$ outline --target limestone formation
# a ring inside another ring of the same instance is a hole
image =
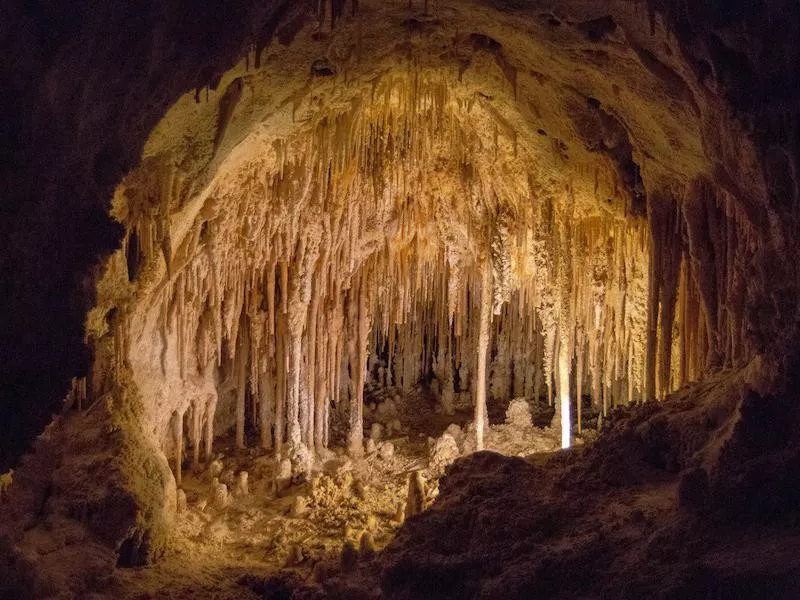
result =
[[[429,458],[429,468],[434,474],[439,475],[443,474],[447,466],[457,459],[460,454],[458,443],[454,437],[446,431],[443,435],[436,439],[431,450]]]
[[[464,437],[464,433],[459,425],[454,423],[451,423],[444,432],[448,434],[455,440],[457,445],[459,449],[463,448]]]
[[[238,498],[243,498],[249,496],[250,492],[248,471],[240,471],[236,479],[235,486],[233,491],[233,495]]]
[[[233,490],[237,482],[237,478],[235,469],[231,468],[227,468],[222,471],[219,475],[218,480],[227,486],[229,490]]]
[[[385,461],[391,460],[394,456],[395,452],[395,448],[393,442],[383,442],[378,448],[378,452],[381,459]]]
[[[212,482],[212,491],[211,502],[214,507],[219,510],[226,509],[229,505],[231,500],[229,494],[228,489],[226,484],[220,482],[215,478]]]
[[[293,518],[300,518],[306,515],[308,511],[308,503],[305,497],[301,496],[296,496],[293,501],[290,511],[290,516]]]
[[[218,458],[210,462],[207,473],[209,478],[212,482],[214,478],[220,478],[224,468],[223,462]]]
[[[292,462],[287,458],[278,462],[275,477],[275,486],[277,491],[283,491],[291,484],[292,478]]]
[[[301,443],[298,443],[290,448],[290,457],[292,480],[295,484],[309,479],[311,470],[313,457],[307,446]]]
[[[440,436],[432,449],[431,469],[438,474],[461,452],[490,448],[489,415],[511,398],[505,429],[532,431],[529,405],[547,406],[563,449],[587,426],[614,435],[613,410],[661,399],[716,372],[760,365],[770,386],[790,377],[800,324],[798,242],[797,10],[791,2],[694,3],[675,0],[636,2],[445,0],[437,2],[237,2],[234,9],[192,11],[172,0],[142,7],[118,0],[65,14],[53,3],[11,2],[0,43],[5,56],[21,57],[0,76],[9,102],[2,112],[4,213],[0,255],[2,334],[2,408],[33,405],[10,416],[29,431],[14,443],[22,449],[56,407],[61,411],[13,482],[31,487],[23,517],[9,512],[8,537],[16,555],[77,570],[82,563],[36,551],[37,539],[58,518],[74,517],[103,548],[111,565],[143,565],[163,550],[193,471],[204,479],[198,493],[218,510],[249,493],[248,475],[234,461],[267,453],[264,483],[280,492],[310,479],[315,468],[340,477],[355,469],[413,469],[396,455],[427,425],[472,419],[472,426]],[[704,465],[683,476],[678,505],[702,513],[716,475]],[[422,511],[425,485],[417,471],[409,478],[408,516]],[[404,412],[409,395],[420,391],[437,417]],[[625,479],[610,456],[597,462],[611,479]],[[11,474],[0,477],[0,500],[7,498]]]
[[[454,393],[452,389],[447,386],[442,392],[440,396],[440,403],[442,410],[443,414],[450,416],[455,413],[455,406]]]
[[[511,401],[506,412],[506,424],[516,427],[523,428],[530,428],[532,425],[532,420],[529,403],[523,398],[518,398]]]
[[[359,545],[359,555],[364,558],[370,558],[378,551],[372,535],[369,531],[366,531],[361,534]]]
[[[176,497],[177,501],[176,502],[176,510],[178,514],[185,513],[187,506],[187,497],[185,491],[182,489],[178,489]]]
[[[353,480],[353,488],[352,486],[354,496],[360,500],[366,500],[366,487],[364,483],[359,479]],[[370,515],[373,519],[375,518],[371,515]]]
[[[404,520],[421,513],[424,509],[425,491],[425,481],[420,471],[413,471],[408,478],[408,492],[404,515]]]

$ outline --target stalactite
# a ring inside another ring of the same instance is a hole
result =
[[[164,213],[169,198],[159,197],[159,212],[130,219],[124,267],[135,258],[157,280],[155,326],[161,339],[160,373],[185,385],[192,420],[190,434],[195,468],[203,440],[211,457],[216,402],[226,403],[218,419],[235,428],[236,446],[244,448],[249,415],[258,423],[259,445],[281,459],[301,445],[322,456],[329,443],[332,410],[348,415],[347,445],[354,456],[362,453],[364,385],[369,357],[382,385],[410,390],[423,383],[438,391],[444,412],[452,413],[458,394],[475,398],[475,431],[481,448],[488,402],[520,395],[538,401],[542,395],[558,410],[565,445],[570,444],[571,385],[575,392],[578,434],[582,433],[584,393],[605,414],[616,404],[659,397],[698,375],[720,354],[731,364],[744,358],[742,308],[733,303],[746,244],[723,195],[696,181],[683,196],[677,182],[660,182],[648,196],[648,218],[627,215],[600,195],[602,186],[595,185],[595,196],[566,179],[557,185],[543,185],[529,141],[485,102],[463,100],[444,74],[411,68],[408,73],[377,76],[348,106],[328,107],[301,122],[302,102],[296,101],[298,134],[259,142],[261,151],[245,158],[231,157],[225,176],[211,182],[192,222],[176,227]],[[125,369],[126,333],[134,316],[122,308],[108,316],[118,370]],[[531,164],[531,173],[520,174],[519,164]],[[493,127],[471,126],[478,117]],[[215,381],[214,369],[227,380]],[[205,397],[214,386],[218,397]]]

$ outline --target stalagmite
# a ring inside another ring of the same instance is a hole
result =
[[[290,334],[288,350],[287,371],[287,440],[291,446],[295,446],[301,443],[300,410],[300,365],[302,348],[300,334]]]
[[[482,267],[482,274],[477,352],[476,382],[475,389],[475,426],[477,450],[484,450],[484,429],[486,418],[486,366],[489,341],[491,317],[491,310],[493,297],[492,290],[492,274],[487,264]]]
[[[363,453],[363,387],[365,378],[366,356],[367,344],[369,333],[367,305],[368,293],[366,281],[362,275],[358,282],[358,287],[354,291],[355,298],[350,299],[349,315],[353,326],[352,333],[354,337],[351,350],[351,374],[352,382],[350,404],[350,414],[348,440],[348,448],[351,456],[360,457]]]
[[[408,491],[404,517],[405,520],[420,513],[424,510],[425,487],[425,481],[420,471],[417,470],[409,474],[408,481]]]
[[[237,392],[236,411],[236,444],[237,448],[242,449],[246,448],[245,441],[245,411],[247,373],[249,346],[244,334],[240,334],[240,347],[236,357],[237,361],[236,371],[237,375],[236,379],[237,383],[236,394]]]
[[[199,469],[201,449],[201,445],[202,431],[201,427],[202,423],[201,418],[201,406],[200,402],[196,400],[191,407],[191,439],[193,455],[192,456],[192,468],[195,472]]]
[[[561,425],[561,447],[565,449],[571,447],[571,422],[570,399],[570,362],[569,347],[567,343],[562,341],[559,348],[557,365],[559,402]]]
[[[205,442],[205,451],[204,456],[207,461],[211,460],[213,450],[214,430],[214,419],[217,402],[217,398],[214,396],[210,396],[207,400],[205,415],[205,429],[206,429],[204,438]]]
[[[580,328],[576,335],[576,363],[575,372],[576,406],[576,430],[578,434],[582,434],[583,398],[583,385],[585,354],[585,341],[583,335],[583,329]],[[632,385],[632,380],[629,376],[629,385]]]
[[[273,446],[272,421],[274,413],[274,393],[271,374],[266,372],[260,375],[258,389],[259,400],[258,405],[260,445],[264,450],[270,450]]]
[[[173,433],[175,448],[175,468],[174,473],[176,484],[179,488],[182,484],[182,467],[183,457],[182,453],[183,447],[183,412],[176,412],[173,416]]]

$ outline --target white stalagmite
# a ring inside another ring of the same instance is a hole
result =
[[[571,447],[571,421],[570,398],[570,357],[568,344],[562,340],[559,347],[557,366],[558,382],[558,389],[561,425],[561,447],[565,449]]]
[[[492,289],[492,273],[487,263],[482,269],[481,294],[479,318],[479,328],[477,348],[477,360],[475,394],[475,418],[476,446],[478,450],[483,450],[484,444],[484,428],[486,421],[486,369],[492,311],[493,294]]]

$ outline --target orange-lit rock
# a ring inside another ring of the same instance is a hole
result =
[[[44,432],[8,487],[11,508],[0,526],[20,556],[30,556],[49,532],[77,522],[98,567],[138,565],[160,557],[176,524],[175,507],[193,513],[184,484],[204,478],[208,504],[220,512],[260,500],[256,492],[269,479],[270,496],[307,482],[334,463],[357,469],[378,454],[389,473],[418,432],[401,405],[428,388],[447,418],[474,410],[462,440],[448,444],[447,462],[457,449],[481,450],[533,426],[495,428],[489,414],[511,398],[546,399],[556,412],[537,449],[583,441],[584,410],[606,416],[616,407],[659,399],[724,368],[749,373],[747,384],[765,395],[779,383],[797,336],[796,199],[796,99],[794,95],[797,22],[781,23],[778,3],[764,3],[763,9],[688,7],[672,1],[550,4],[478,0],[408,3],[333,2],[231,7],[229,19],[175,2],[128,19],[124,1],[99,5],[83,25],[46,39],[8,77],[13,146],[2,270],[9,319],[3,363],[12,397],[20,388],[40,397],[73,377],[64,412]],[[264,459],[261,474],[224,463],[245,478],[225,483],[214,449],[230,439],[236,460]],[[61,20],[13,7],[19,46]],[[45,572],[72,552],[58,532],[56,549],[32,559],[31,572]],[[66,561],[55,587],[86,593],[79,561]],[[707,465],[709,502],[729,481],[715,481],[716,453]],[[616,483],[628,477],[607,457],[597,468]],[[368,393],[398,394],[365,412]],[[736,387],[724,412],[733,432],[732,407],[745,392]],[[77,358],[82,317],[88,357]],[[412,492],[411,515],[421,511],[423,492]],[[659,425],[639,431],[651,443]]]

